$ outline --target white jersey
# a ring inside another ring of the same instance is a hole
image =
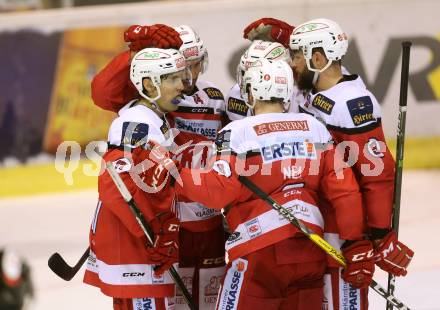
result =
[[[131,148],[134,148],[151,140],[163,145],[165,144],[168,137],[169,129],[169,125],[165,118],[161,118],[152,110],[143,104],[139,104],[139,100],[133,100],[119,110],[117,118],[113,120],[109,130],[108,139],[109,145],[115,147],[123,146]]]
[[[226,113],[229,119],[232,121],[241,119],[247,116],[251,116],[251,112],[249,108],[246,104],[247,98],[242,98],[239,85],[235,84],[231,89],[226,97]],[[288,110],[289,113],[296,113],[299,111],[298,107],[300,102],[304,100],[304,96],[302,92],[298,90],[299,89],[294,85],[292,96],[290,102],[291,103]]]
[[[208,156],[218,132],[223,126],[222,121],[225,114],[225,104],[222,92],[212,83],[198,80],[196,84],[197,89],[193,95],[184,95],[184,97],[179,103],[178,109],[174,112],[168,113],[167,117],[172,127],[180,131],[173,141],[180,146],[185,146],[183,151],[174,156],[184,167],[199,167],[204,165]],[[183,228],[195,232],[208,231],[220,225],[222,220],[220,212],[215,210],[209,209],[202,204],[195,201],[191,201],[180,196],[176,206],[176,215],[179,219]],[[195,146],[197,142],[200,145],[206,145],[206,147]]]
[[[349,130],[375,123],[381,118],[381,108],[373,94],[366,89],[365,85],[360,77],[355,75],[344,75],[344,80],[327,90],[315,93],[308,92],[304,101],[300,103],[300,111],[312,115],[330,128],[340,129],[344,128]]]

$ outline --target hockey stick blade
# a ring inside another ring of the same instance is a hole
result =
[[[72,267],[68,265],[61,255],[57,252],[51,255],[48,261],[48,266],[55,274],[61,278],[66,281],[70,281],[76,274],[82,266],[87,259],[89,255],[89,249],[88,247],[82,256],[75,266]]]

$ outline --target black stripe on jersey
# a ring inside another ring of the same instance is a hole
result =
[[[210,99],[220,100],[224,100],[224,97],[222,93],[219,89],[212,87],[208,87],[203,89],[203,91],[207,94]]]
[[[186,113],[207,114],[215,114],[214,108],[210,107],[193,107],[179,106],[176,112]]]
[[[299,107],[299,111],[300,113],[304,113],[310,115],[314,117],[313,113],[310,112],[306,110],[300,106]]]
[[[376,121],[368,125],[360,127],[350,128],[342,128],[344,127],[335,126],[327,124],[327,129],[330,130],[339,132],[350,135],[364,133],[372,130],[376,128],[381,126],[381,118],[378,118]]]

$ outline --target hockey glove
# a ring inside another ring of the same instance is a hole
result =
[[[287,48],[289,47],[289,42],[290,36],[293,31],[294,27],[280,20],[272,18],[262,18],[248,25],[244,30],[243,37],[252,41],[257,39],[265,41],[278,42]]]
[[[154,141],[150,140],[145,147],[138,147],[132,151],[134,164],[141,163],[142,166],[140,175],[145,185],[154,193],[159,191],[169,184],[172,178],[180,181],[179,170],[179,163],[176,161],[171,159],[167,149]]]
[[[407,273],[407,268],[413,258],[414,252],[401,242],[397,240],[397,236],[395,232],[391,230],[384,238],[377,242],[378,244],[375,249],[375,253],[376,265],[385,271],[392,274],[396,276],[405,276]]]
[[[353,286],[357,288],[365,288],[369,286],[372,280],[373,275],[375,267],[374,264],[374,253],[372,243],[367,240],[362,241],[357,241],[348,246],[342,248],[342,252],[346,260],[346,266],[342,272],[342,276],[343,280],[349,283]]]
[[[180,225],[178,219],[170,212],[165,212],[157,215],[150,223],[155,236],[153,246],[146,249],[149,257],[157,266],[155,269],[155,275],[158,276],[162,275],[165,271],[171,268],[174,263],[178,262],[179,252],[178,244],[179,232],[179,227]]]
[[[129,43],[129,47],[131,51],[136,52],[140,51],[142,49],[150,47],[161,48],[166,49],[170,48],[179,49],[182,44],[179,34],[176,30],[166,25],[160,24],[155,24],[150,26],[133,25],[128,28],[124,33],[124,41]]]

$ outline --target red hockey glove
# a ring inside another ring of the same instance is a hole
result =
[[[155,275],[159,276],[169,269],[174,263],[178,262],[179,252],[178,242],[179,232],[179,221],[171,212],[167,212],[156,215],[156,218],[150,221],[151,227],[155,234],[154,243],[152,247],[147,248],[147,252],[151,260],[158,265],[155,269]]]
[[[282,44],[287,48],[289,47],[289,43],[290,35],[295,27],[280,20],[272,18],[262,18],[248,25],[244,30],[243,37],[252,41],[257,39],[261,40],[274,42],[278,42]]]
[[[382,239],[378,243],[376,247],[375,252],[376,265],[385,271],[392,274],[396,276],[405,276],[407,273],[407,267],[410,263],[413,257],[414,252],[401,242],[397,240],[397,236],[395,232],[391,231]]]
[[[371,241],[363,240],[365,241],[357,241],[349,246],[342,249],[342,252],[346,260],[347,265],[342,272],[342,278],[347,282],[357,288],[365,288],[369,286],[372,280],[373,275],[375,266],[374,265],[374,253]]]
[[[131,51],[137,52],[144,48],[150,47],[161,48],[165,49],[170,48],[179,49],[183,42],[180,38],[179,33],[174,29],[166,25],[160,24],[155,24],[151,26],[131,25],[124,33],[124,42],[130,43],[129,47]]]
[[[150,140],[145,148],[139,147],[132,151],[133,159],[135,164],[142,162],[142,173],[141,175],[143,182],[155,192],[159,191],[165,186],[167,181],[170,181],[172,176],[175,179],[180,180],[179,171],[179,166],[178,162],[170,158],[170,155],[167,149],[154,141]]]

